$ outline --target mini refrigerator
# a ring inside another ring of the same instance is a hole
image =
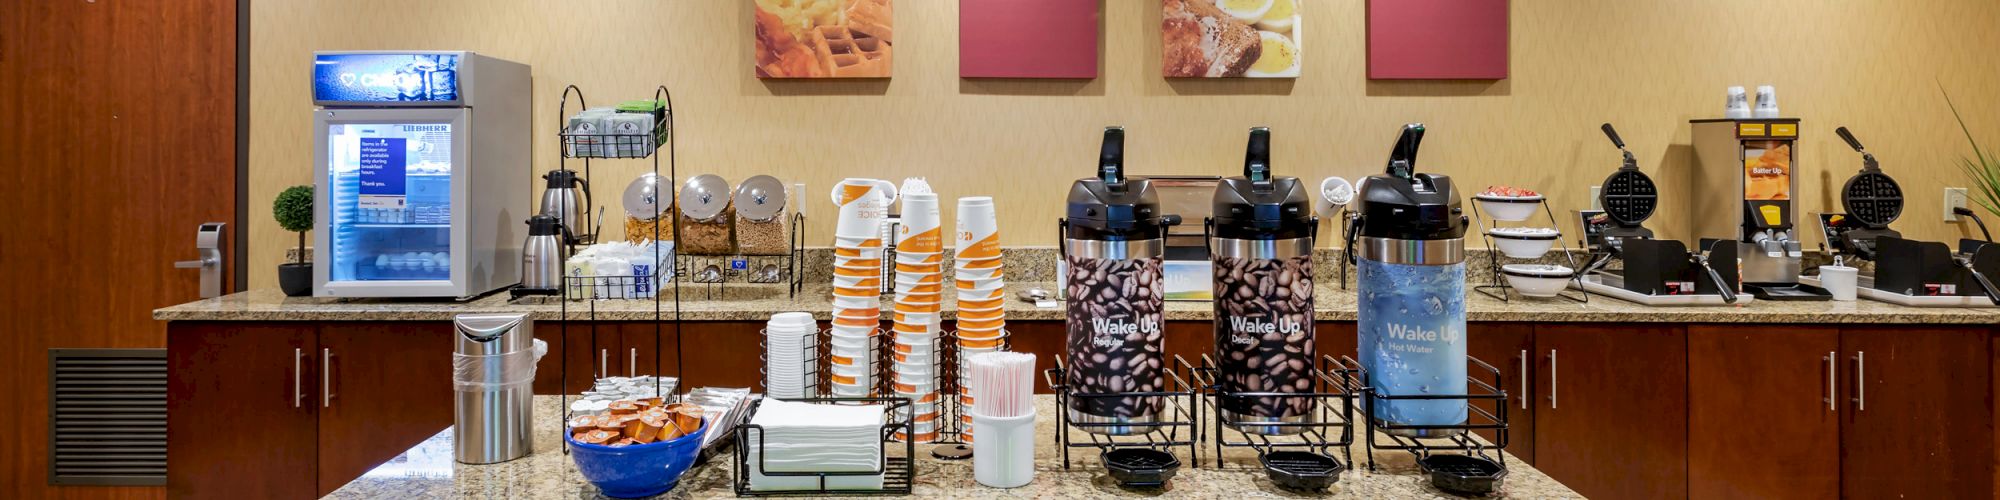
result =
[[[313,128],[316,211],[315,297],[471,298],[519,283],[526,220],[530,215],[531,79],[527,65],[461,51],[335,51],[315,53],[313,87]]]

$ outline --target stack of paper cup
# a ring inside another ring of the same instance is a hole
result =
[[[937,195],[930,193],[913,193],[904,196],[901,222],[896,233],[896,269],[893,326],[895,363],[893,367],[895,396],[910,399],[914,404],[909,408],[915,435],[904,438],[919,442],[935,442],[939,415],[937,386],[938,368],[935,353],[938,339],[943,288],[941,215]]]
[[[971,419],[975,402],[970,393],[968,360],[981,353],[998,351],[1006,342],[1005,316],[1003,308],[1005,294],[995,210],[992,197],[966,197],[958,199],[954,264],[954,276],[958,307],[956,327],[960,365],[959,375],[962,439],[968,443],[973,442]]]
[[[876,379],[881,318],[881,266],[885,255],[883,242],[876,232],[887,212],[888,203],[894,196],[894,188],[885,181],[869,179],[848,179],[834,185],[833,202],[839,207],[834,251],[833,306],[829,375],[831,395],[837,397],[871,397],[878,394]]]

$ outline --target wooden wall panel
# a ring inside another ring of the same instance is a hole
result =
[[[0,472],[0,498],[158,498],[162,487],[53,487],[48,485],[46,348],[164,348],[166,326],[151,319],[150,310],[198,298],[197,271],[171,268],[170,261],[194,258],[194,234],[198,223],[235,220],[236,0],[191,0],[166,2],[0,1],[0,187],[0,213],[8,214],[8,227],[0,233],[0,278],[9,284],[0,293],[0,367],[0,399],[18,410],[0,412]]]
[[[681,173],[716,173],[735,181],[761,172],[808,183],[809,241],[826,245],[833,225],[825,192],[838,178],[925,176],[946,197],[997,196],[1005,245],[1054,245],[1050,229],[1069,181],[1090,173],[1102,125],[1128,127],[1128,165],[1139,174],[1232,174],[1239,171],[1247,127],[1265,125],[1274,128],[1273,160],[1281,175],[1361,177],[1381,170],[1398,125],[1417,120],[1431,126],[1422,165],[1473,188],[1504,183],[1546,191],[1559,212],[1587,207],[1589,187],[1618,167],[1618,154],[1596,130],[1600,122],[1615,121],[1642,164],[1671,194],[1686,184],[1688,119],[1720,116],[1726,86],[1776,84],[1785,113],[1806,120],[1798,156],[1805,211],[1835,209],[1833,191],[1860,162],[1830,131],[1850,125],[1901,182],[1912,200],[1899,230],[1924,239],[1956,238],[1961,229],[1939,223],[1941,187],[1963,184],[1950,161],[1968,151],[1936,90],[1942,82],[1988,141],[2000,136],[2000,70],[1985,59],[2000,47],[2000,4],[1982,0],[1777,0],[1768,2],[1544,0],[1512,2],[1510,79],[1494,82],[1371,82],[1366,79],[1364,1],[1311,2],[1304,73],[1294,81],[1171,81],[1160,77],[1160,10],[1153,1],[1104,0],[1100,78],[1080,81],[966,80],[957,78],[957,1],[898,2],[896,77],[883,81],[760,81],[752,75],[749,1],[290,0],[253,4],[251,203],[266,203],[286,185],[309,183],[309,59],[315,49],[469,49],[527,63],[535,69],[536,169],[555,168],[559,96],[565,85],[580,85],[594,106],[650,96],[655,85],[669,84],[678,95]],[[273,269],[292,240],[264,217],[252,217],[252,287],[274,286]],[[614,194],[651,163],[624,160],[593,163],[599,194]],[[1684,237],[1684,197],[1670,197],[1651,225],[1665,237]]]

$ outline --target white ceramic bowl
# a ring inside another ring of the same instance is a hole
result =
[[[1477,195],[1472,198],[1479,204],[1481,212],[1496,221],[1522,221],[1530,218],[1540,206],[1544,196],[1525,196],[1513,197],[1486,195]]]
[[[1492,237],[1498,250],[1507,257],[1519,259],[1537,259],[1549,251],[1562,236],[1560,233],[1542,228],[1495,228],[1487,231],[1488,236]]]
[[[1574,271],[1566,266],[1537,264],[1511,264],[1502,266],[1502,273],[1506,278],[1509,285],[1524,296],[1533,297],[1553,297],[1563,290],[1574,275]]]

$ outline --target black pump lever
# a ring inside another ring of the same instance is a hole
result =
[[[1628,150],[1624,142],[1611,123],[1603,123],[1601,129],[1616,147],[1620,149],[1623,156],[1623,164],[1621,169],[1633,170],[1637,170],[1637,165],[1635,156]]]
[[[1268,127],[1253,127],[1250,132],[1244,163],[1244,170],[1243,174],[1245,178],[1259,185],[1268,184],[1271,179],[1270,152],[1270,131]]]
[[[1404,126],[1390,157],[1387,169],[1387,174],[1406,180],[1414,180],[1417,155],[1425,129],[1422,123],[1411,123]]]
[[[1102,181],[1109,186],[1122,186],[1125,181],[1123,158],[1124,128],[1117,126],[1108,126],[1104,131],[1100,155],[1099,176]]]
[[[1880,170],[1879,165],[1876,159],[1872,154],[1865,151],[1863,146],[1850,132],[1845,126],[1836,129],[1836,134],[1841,138],[1856,151],[1862,153],[1864,162],[1863,172],[1875,172]]]

